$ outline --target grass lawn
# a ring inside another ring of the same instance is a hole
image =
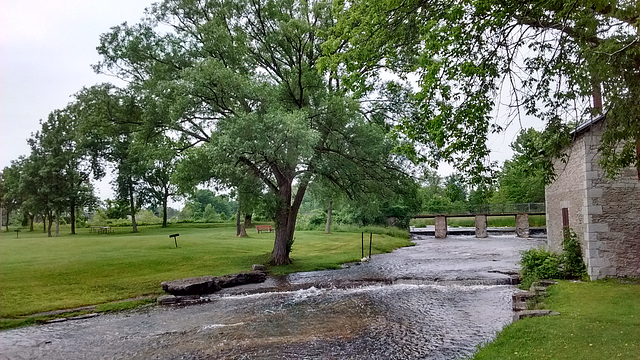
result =
[[[626,283],[616,280],[607,280],[582,283],[575,283],[564,281],[548,289],[549,297],[545,300],[546,308],[557,311],[562,315],[556,316],[524,319],[507,326],[499,335],[495,341],[487,345],[475,356],[474,360],[493,359],[564,359],[571,360],[640,359],[640,285],[637,281],[633,283]]]
[[[235,238],[235,227],[225,224],[217,225],[183,224],[164,229],[158,226],[144,226],[135,234],[128,228],[115,228],[115,233],[109,234],[90,233],[88,229],[79,229],[77,235],[69,235],[69,228],[60,229],[62,236],[49,238],[41,232],[21,232],[17,239],[14,232],[0,234],[0,319],[15,318],[40,312],[106,303],[141,296],[162,294],[160,281],[207,275],[220,275],[250,270],[252,264],[266,262],[273,247],[274,233],[257,233],[250,228],[248,238]],[[342,263],[359,260],[361,256],[361,233],[342,233],[326,234],[314,231],[297,231],[291,255],[293,265],[269,268],[270,273],[277,274],[333,268],[338,268]],[[410,245],[409,239],[374,234],[373,253],[388,252],[398,247]],[[177,249],[168,234],[179,233]]]

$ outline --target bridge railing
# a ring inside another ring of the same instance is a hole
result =
[[[432,206],[423,212],[432,215],[449,215],[453,214],[458,215],[474,215],[478,214],[495,215],[505,214],[524,213],[530,214],[535,213],[541,214],[545,213],[545,203],[512,203],[510,204],[487,204],[458,206]]]

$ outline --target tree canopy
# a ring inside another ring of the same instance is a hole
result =
[[[564,128],[605,110],[607,118],[607,129],[600,146],[603,168],[612,178],[624,167],[635,165],[640,169],[640,160],[635,153],[640,137],[640,55],[639,26],[640,4],[634,0],[609,1],[593,0],[559,1],[535,0],[520,1],[512,0],[408,0],[358,0],[347,2],[339,1],[336,6],[342,15],[326,48],[335,55],[326,60],[326,66],[342,72],[344,81],[356,91],[365,92],[371,88],[384,68],[400,74],[417,74],[419,89],[413,97],[415,116],[405,117],[398,127],[412,139],[427,145],[441,156],[478,175],[486,168],[487,134],[503,130],[504,125],[493,120],[503,96],[507,97],[508,125],[530,115],[545,121],[550,134],[560,135],[549,157],[557,156],[569,133]],[[595,101],[592,106],[588,100],[593,97]]]
[[[394,181],[403,174],[391,154],[395,144],[385,124],[371,121],[361,114],[359,105],[346,95],[333,73],[319,70],[317,64],[323,53],[322,42],[335,20],[330,3],[326,1],[267,0],[257,1],[220,1],[166,0],[152,6],[144,20],[135,25],[122,24],[103,35],[98,49],[103,59],[95,68],[98,72],[110,73],[128,81],[141,101],[154,104],[154,112],[143,116],[144,126],[165,131],[196,147],[210,162],[202,164],[217,181],[230,186],[239,186],[243,176],[259,179],[265,189],[275,196],[274,220],[276,225],[276,237],[272,256],[274,264],[290,263],[289,253],[299,208],[309,183],[317,176],[325,177],[345,191],[355,193],[361,190],[367,180]]]

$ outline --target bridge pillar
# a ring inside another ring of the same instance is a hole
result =
[[[519,237],[524,238],[528,238],[529,236],[529,225],[528,214],[526,213],[518,213],[520,214],[516,214],[515,218],[516,222],[516,235]]]
[[[475,234],[476,238],[485,238],[488,236],[487,229],[487,216],[485,215],[476,215],[475,218]]]
[[[447,234],[447,223],[446,216],[436,216],[435,219],[435,237],[438,238],[446,238]]]

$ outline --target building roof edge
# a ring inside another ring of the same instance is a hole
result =
[[[577,136],[587,131],[594,125],[600,122],[606,118],[606,113],[605,113],[592,118],[578,125],[571,133],[572,136]]]

